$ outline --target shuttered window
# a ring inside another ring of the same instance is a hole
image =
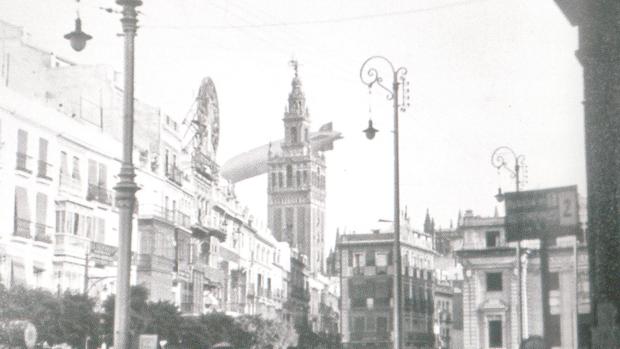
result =
[[[39,141],[39,149],[38,168],[38,172],[37,172],[39,177],[47,178],[48,176],[48,167],[47,158],[48,146],[48,142],[45,138],[40,138]]]
[[[63,151],[61,151],[60,158],[60,163],[61,161],[60,168],[60,172],[61,176],[64,175],[68,175],[69,171],[68,170],[68,160],[67,153]]]
[[[28,134],[26,131],[20,129],[18,130],[17,149],[17,163],[16,168],[23,170],[28,170],[27,163],[28,155],[27,157]]]
[[[36,200],[36,234],[37,238],[41,239],[46,237],[47,233],[47,223],[46,225],[47,219],[47,196],[43,193],[37,193]]]

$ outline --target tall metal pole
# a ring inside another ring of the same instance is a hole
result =
[[[136,7],[142,4],[141,0],[116,0],[116,3],[123,7],[121,20],[124,37],[124,59],[125,63],[124,82],[123,125],[123,155],[121,169],[119,175],[120,180],[114,189],[117,191],[116,201],[119,211],[119,262],[117,272],[117,286],[114,317],[114,347],[118,349],[129,349],[131,345],[131,340],[129,336],[130,281],[131,265],[131,249],[133,216],[135,201],[135,194],[138,188],[134,181],[135,173],[132,156],[133,152],[134,103],[134,42],[137,26],[137,16]]]
[[[542,326],[542,335],[544,342],[544,348],[547,349],[551,348],[550,338],[548,338],[549,332],[550,305],[549,302],[549,289],[547,279],[549,271],[549,267],[548,263],[549,259],[548,254],[548,247],[549,243],[547,234],[542,234],[540,240],[541,240],[540,253],[541,284],[542,302]]]
[[[87,294],[89,279],[89,252],[87,249],[87,252],[85,254],[85,261],[84,272],[83,289],[83,293],[86,294]],[[89,250],[90,248],[90,243],[88,248]]]
[[[498,169],[503,168],[512,174],[515,179],[515,191],[519,193],[521,184],[520,177],[521,164],[524,160],[524,155],[517,155],[511,147],[501,146],[494,150],[491,161],[492,165]],[[517,243],[516,253],[518,273],[518,322],[518,334],[519,342],[523,341],[524,334],[523,299],[523,282],[521,252],[521,242],[520,239]],[[514,169],[509,168],[506,160],[502,154],[503,150],[504,151],[511,155],[514,161]],[[498,197],[498,201],[503,201],[503,197]]]
[[[393,282],[394,314],[393,328],[394,336],[394,349],[402,349],[402,298],[403,293],[402,286],[402,269],[400,239],[400,209],[399,176],[399,110],[404,111],[408,105],[400,100],[399,90],[405,82],[406,68],[402,67],[395,69],[392,63],[386,58],[382,56],[372,56],[365,61],[362,66],[360,71],[360,75],[362,82],[371,87],[375,84],[387,91],[387,98],[392,100],[393,104],[394,142],[394,242],[393,246],[394,262],[394,278]],[[381,61],[389,66],[393,79],[391,88],[383,84],[383,79],[380,75],[378,69],[369,63],[374,61]],[[372,121],[369,121],[369,126],[366,131],[368,139],[372,139],[377,131],[372,126]],[[403,98],[405,102],[408,97],[405,95]],[[406,89],[402,92],[408,93]]]
[[[518,325],[519,333],[519,342],[523,341],[524,336],[523,311],[523,274],[522,270],[521,249],[521,240],[517,240],[517,253],[518,279],[518,307],[519,327]],[[515,161],[515,176],[516,192],[519,192],[520,188],[520,167],[518,157]]]
[[[395,267],[394,290],[394,305],[395,309],[394,316],[394,341],[396,349],[402,348],[402,311],[401,307],[402,299],[402,276],[400,238],[400,202],[399,179],[399,88],[397,72],[394,72],[393,90],[394,92],[393,101],[394,145],[394,245]]]

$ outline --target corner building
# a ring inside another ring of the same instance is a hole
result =
[[[393,246],[394,236],[392,232],[375,230],[372,234],[341,235],[337,242],[337,256],[340,265],[341,289],[341,315],[343,347],[347,349],[380,349],[393,347],[393,278],[395,273],[393,259]],[[432,249],[432,237],[427,234],[414,231],[404,223],[401,227],[401,249],[403,264],[403,279],[402,328],[403,348],[414,349],[427,349],[434,348],[435,343],[433,323],[434,304],[433,285],[434,281],[433,268],[434,253]]]
[[[521,267],[522,280],[520,284],[516,243],[508,243],[505,236],[504,217],[486,217],[474,216],[472,211],[467,211],[458,228],[463,237],[463,248],[457,251],[464,268],[463,293],[463,341],[465,349],[518,349],[522,338],[542,335],[542,303],[539,246],[539,240],[526,240],[522,242]],[[590,311],[587,248],[585,244],[577,244],[577,259],[574,254],[574,237],[561,237],[549,249],[549,289],[550,321],[547,335],[550,339],[552,349],[563,348],[590,348]],[[522,307],[519,306],[519,291],[521,291]]]

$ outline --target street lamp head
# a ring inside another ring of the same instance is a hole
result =
[[[377,132],[379,132],[378,130],[373,127],[373,123],[371,119],[369,119],[368,126],[363,132],[365,133],[367,138],[370,140],[372,140],[375,136]]]
[[[78,16],[75,21],[75,30],[65,35],[64,38],[69,40],[71,46],[75,51],[79,51],[83,50],[88,40],[92,39],[93,37],[83,32],[81,28],[81,20]]]
[[[502,202],[504,201],[505,197],[505,196],[502,191],[501,188],[498,188],[498,192],[495,196],[496,200],[501,203]]]

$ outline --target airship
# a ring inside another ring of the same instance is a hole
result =
[[[280,139],[255,148],[234,157],[225,162],[221,167],[221,175],[230,181],[236,183],[268,172],[268,161],[270,156],[278,156],[282,154],[282,150],[281,145],[284,140]],[[310,145],[312,149],[320,151],[328,151],[333,149],[334,141],[342,138],[342,133],[334,130],[331,122],[321,126],[318,131],[310,133],[309,138]]]

